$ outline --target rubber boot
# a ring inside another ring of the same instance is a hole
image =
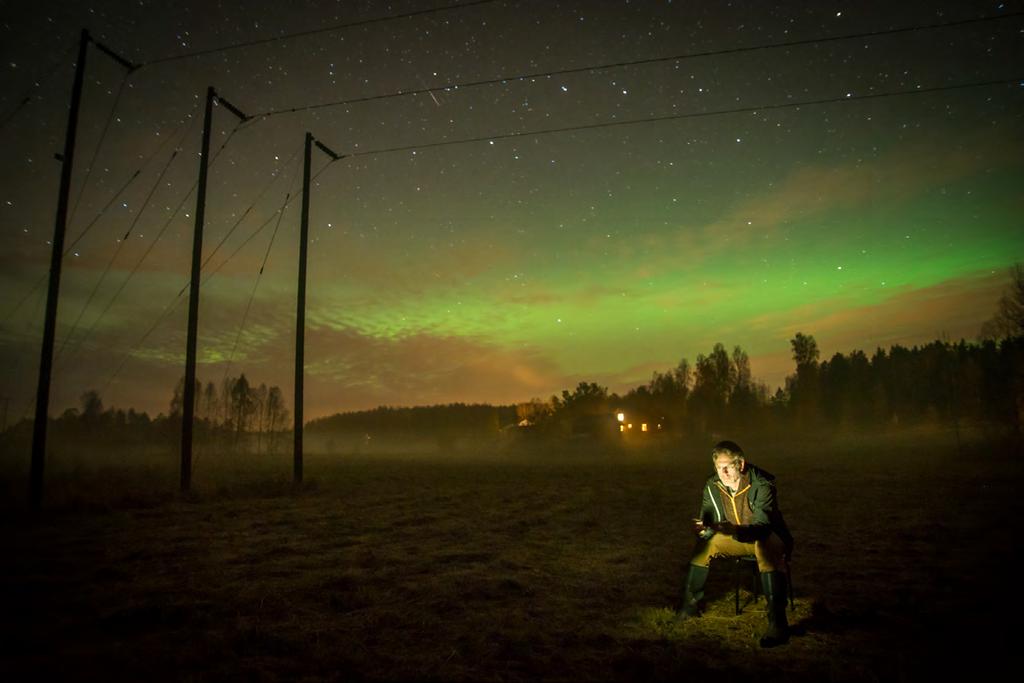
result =
[[[786,575],[780,571],[761,573],[762,586],[767,602],[767,610],[768,628],[760,640],[760,647],[769,648],[784,644],[789,640],[789,629],[786,612],[787,606],[787,584]]]
[[[676,618],[677,623],[700,615],[699,603],[704,598],[704,588],[709,571],[709,567],[690,564],[686,580],[682,607]]]

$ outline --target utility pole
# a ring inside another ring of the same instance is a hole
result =
[[[135,65],[119,56],[108,48],[92,40],[88,31],[84,28],[81,33],[68,117],[63,154],[55,155],[62,165],[54,234],[52,242],[51,261],[36,399],[30,472],[29,504],[32,511],[38,511],[42,502],[49,400],[51,381],[59,291],[76,136],[88,45],[92,42],[101,50],[131,71],[135,69]]]
[[[306,132],[305,139],[303,175],[303,191],[301,209],[300,238],[297,299],[296,336],[294,395],[294,451],[293,478],[295,484],[301,484],[303,476],[303,409],[304,375],[304,338],[309,209],[310,193],[310,174],[312,145],[314,144],[334,161],[343,158],[331,150],[313,137],[310,132]]]
[[[199,293],[204,220],[213,104],[215,99],[242,121],[247,120],[247,116],[216,93],[212,86],[208,86],[205,105],[204,124],[202,137],[191,269],[185,379],[183,402],[180,483],[181,493],[190,491],[191,479],[194,411],[195,403],[196,350],[197,342]]]

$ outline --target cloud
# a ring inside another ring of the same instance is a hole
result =
[[[460,287],[505,268],[511,273],[522,259],[519,249],[515,244],[486,236],[460,235],[458,242],[438,244],[434,249],[430,243],[418,244],[412,249],[406,244],[398,246],[388,243],[378,243],[367,240],[352,244],[357,238],[349,234],[334,234],[330,240],[325,240],[310,257],[310,277],[314,282],[322,275],[328,278],[332,289],[341,288],[352,291],[372,290],[380,299],[417,297],[426,290]]]
[[[777,340],[780,347],[785,344],[784,351],[754,355],[750,360],[755,376],[773,386],[781,385],[786,375],[794,372],[788,342],[798,331],[814,336],[821,350],[822,360],[826,360],[837,352],[848,353],[859,348],[870,355],[878,347],[886,348],[897,344],[906,346],[927,343],[944,337],[951,341],[975,338],[983,322],[993,314],[996,300],[1006,284],[1005,273],[984,271],[971,276],[950,279],[930,287],[901,289],[879,303],[855,306],[839,299],[820,301],[794,310],[762,316],[752,321],[750,326],[760,337]]]
[[[741,248],[773,236],[780,227],[839,209],[855,209],[883,202],[906,201],[929,189],[970,177],[988,169],[1019,163],[1018,145],[1001,133],[986,130],[964,138],[955,145],[938,145],[932,140],[901,146],[871,160],[860,159],[843,164],[803,164],[768,190],[750,197],[729,208],[719,219],[705,225],[684,227],[677,235],[677,251],[691,262],[705,260],[723,250]]]

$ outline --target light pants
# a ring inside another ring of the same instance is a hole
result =
[[[724,534],[716,533],[706,541],[699,541],[690,563],[703,567],[709,566],[710,558],[721,557],[731,557],[752,556],[756,558],[759,571],[763,573],[774,571],[788,571],[785,559],[785,547],[783,542],[774,532],[764,541],[756,541],[752,543],[744,543]]]

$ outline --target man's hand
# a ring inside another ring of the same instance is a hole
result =
[[[703,520],[697,519],[692,519],[694,532],[700,539],[707,540],[715,533],[711,526],[704,523]]]
[[[731,536],[735,535],[736,530],[736,526],[732,523],[728,521],[722,521],[711,525],[711,528],[716,532],[724,535]]]

